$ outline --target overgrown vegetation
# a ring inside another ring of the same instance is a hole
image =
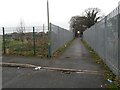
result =
[[[45,36],[37,37],[35,39],[35,47],[34,46],[33,39],[31,38],[23,39],[23,41],[22,41],[18,39],[11,39],[7,38],[5,41],[5,43],[6,55],[19,56],[27,56],[31,57],[29,56],[34,56],[34,49],[35,49],[35,53],[37,57],[43,58],[47,58],[48,56],[48,37],[47,35],[43,35]],[[73,40],[71,40],[62,47],[57,50],[57,51],[53,53],[52,58],[56,58],[62,54],[66,48],[70,45]]]
[[[19,40],[11,39],[7,38],[5,41],[6,56],[7,55],[22,56],[33,56],[34,54],[34,50],[35,48],[35,52],[36,56],[40,57],[41,58],[46,58],[48,53],[48,47],[47,43],[48,45],[48,40],[47,36],[42,36],[44,37],[36,37],[35,40],[35,46],[34,48],[33,40],[34,39],[24,39],[23,41]]]
[[[93,59],[96,63],[101,65],[102,66],[104,71],[102,72],[104,72],[104,76],[106,80],[109,79],[113,81],[112,83],[108,83],[106,84],[106,88],[109,88],[109,90],[118,90],[119,87],[120,89],[120,80],[117,79],[116,75],[114,75],[110,69],[108,67],[103,61],[100,57],[88,44],[83,40],[81,40],[85,47],[87,48],[91,55]]]

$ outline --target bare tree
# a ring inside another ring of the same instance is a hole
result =
[[[78,36],[79,33],[76,32],[80,32],[82,35],[83,31],[84,31],[88,28],[89,28],[93,25],[99,21],[103,18],[104,18],[105,15],[102,13],[100,9],[96,8],[89,8],[85,10],[82,15],[78,16],[80,15],[74,16],[71,18],[69,24],[70,22],[70,29],[74,31],[75,32],[75,36]]]
[[[24,37],[25,33],[24,35],[25,30],[25,26],[22,20],[21,19],[20,25],[21,26],[17,27],[17,32],[19,35],[19,40],[23,41],[22,42],[23,44],[24,40]]]
[[[87,26],[89,28],[97,22],[101,20],[103,17],[104,19],[104,15],[105,16],[99,8],[90,8],[86,9],[83,13],[83,17],[84,15],[87,19],[86,18]]]

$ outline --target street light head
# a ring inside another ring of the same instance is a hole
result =
[[[80,31],[77,31],[78,34],[80,34]]]

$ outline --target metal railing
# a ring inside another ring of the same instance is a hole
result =
[[[51,33],[50,37],[51,41],[51,52],[52,54],[58,49],[64,45],[69,41],[73,39],[74,33],[71,31],[69,31],[65,29],[60,27],[53,24],[50,24],[51,29],[50,27],[51,31]]]
[[[38,56],[42,58],[51,56],[55,51],[64,45],[73,38],[73,32],[66,30],[58,26],[51,24],[50,25],[50,31],[48,31],[48,27],[43,25],[44,26],[28,27],[3,27],[1,28],[3,40],[2,44],[2,48],[3,54],[10,55],[14,55],[31,56]]]
[[[48,37],[48,33],[47,33],[48,31],[46,26],[41,26],[37,27],[23,27],[25,28],[21,27],[4,27],[2,28],[3,32],[3,54],[12,55],[23,55],[27,56],[36,55],[42,57],[47,57],[47,49]]]
[[[119,39],[120,33],[120,6],[119,6],[114,10],[112,12],[99,22],[97,23],[93,26],[85,31],[83,37],[86,42],[95,50],[108,66],[113,72],[116,75],[120,77],[120,37]]]

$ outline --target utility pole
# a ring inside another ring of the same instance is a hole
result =
[[[49,4],[48,0],[47,1],[47,18],[48,22],[47,20],[48,24],[48,31],[50,31],[49,24]]]
[[[48,40],[49,38],[48,47],[48,58],[52,57],[51,56],[51,43],[50,36],[51,32],[50,28],[49,15],[49,4],[48,0],[47,1],[47,17],[48,29]]]

